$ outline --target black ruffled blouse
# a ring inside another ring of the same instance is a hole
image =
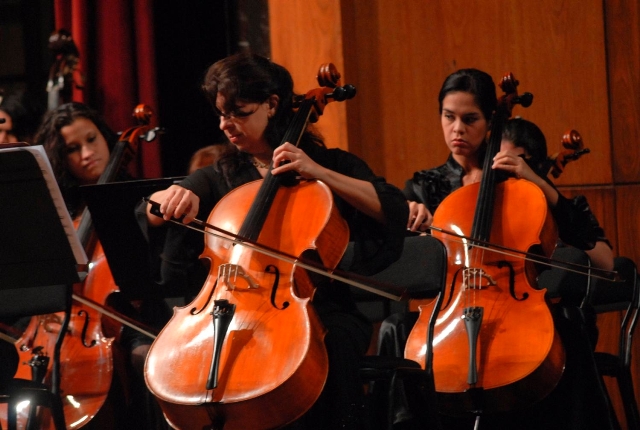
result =
[[[596,242],[601,241],[611,245],[599,223],[589,206],[585,197],[581,195],[568,199],[559,192],[559,199],[557,204],[551,211],[558,226],[560,240],[566,244],[584,250],[589,250],[594,248]],[[462,186],[463,169],[450,154],[445,164],[431,169],[422,170],[414,173],[413,178],[406,181],[403,193],[408,201],[415,201],[425,204],[429,210],[433,214],[445,197]]]

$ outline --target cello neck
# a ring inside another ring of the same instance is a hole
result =
[[[511,117],[513,105],[519,104],[526,108],[532,103],[533,95],[527,92],[518,97],[517,88],[519,84],[512,74],[508,72],[502,79],[499,85],[505,93],[499,100],[495,114],[493,115],[489,142],[483,165],[483,173],[480,188],[478,195],[472,228],[471,238],[489,242],[492,225],[495,196],[494,190],[496,183],[504,178],[504,174],[491,168],[495,155],[499,152],[502,139],[503,124]]]
[[[252,241],[257,241],[277,191],[287,177],[283,178],[283,175],[275,176],[271,175],[272,163],[255,198],[239,231],[238,235]],[[305,99],[301,104],[283,138],[281,144],[288,142],[293,143],[297,146],[308,122],[314,103],[315,99]]]
[[[474,216],[472,228],[471,237],[482,241],[489,241],[492,224],[494,204],[495,200],[495,186],[498,181],[498,172],[492,168],[493,159],[498,152],[500,148],[503,125],[510,115],[501,102],[493,117],[489,141],[483,164],[483,171]]]

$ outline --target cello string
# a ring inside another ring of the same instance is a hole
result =
[[[387,292],[330,272],[326,269],[322,267],[318,267],[310,263],[306,263],[298,258],[276,251],[271,250],[266,247],[240,239],[239,236],[226,232],[222,234],[209,231],[203,230],[194,226],[184,224],[178,220],[172,219],[170,221],[181,226],[231,242],[235,245],[240,245],[276,259],[278,259],[307,270],[353,286],[378,295],[397,301],[401,301],[406,299],[405,293],[398,295]],[[192,222],[201,226],[225,231],[195,218]],[[226,238],[223,234],[231,236]],[[375,282],[376,284],[383,285],[382,283]],[[395,286],[387,286],[393,288]]]
[[[443,233],[454,237],[453,241],[472,248],[472,247],[503,255],[522,259],[536,263],[578,274],[589,276],[596,279],[615,282],[626,282],[617,271],[610,271],[590,266],[585,266],[580,264],[558,260],[540,255],[505,247],[465,236],[452,231],[430,225],[429,229]],[[474,243],[468,246],[468,242]],[[601,274],[591,273],[597,272]]]
[[[169,221],[186,228],[191,229],[200,233],[207,234],[231,242],[236,245],[241,245],[276,259],[278,259],[300,267],[310,271],[353,286],[381,296],[397,301],[408,300],[406,289],[400,289],[395,286],[380,282],[361,276],[353,274],[348,275],[356,278],[365,279],[361,282],[333,273],[321,265],[314,262],[306,262],[297,257],[285,253],[281,251],[270,248],[205,222],[195,218],[192,223],[202,227],[211,229],[220,233],[217,233],[182,223],[179,219],[172,218]],[[163,217],[153,212],[160,207],[160,204],[145,197],[143,201],[153,205],[152,213],[157,216]],[[383,288],[390,290],[400,290],[400,294],[394,294],[383,290]],[[381,288],[375,288],[369,285],[362,283],[366,282],[377,285]]]
[[[116,315],[115,313],[111,312],[104,307],[88,299],[78,295],[72,293],[72,298],[77,301],[93,309],[98,311],[111,318],[153,339],[157,337],[156,335],[138,326],[141,324],[139,322],[133,323],[129,321],[122,316]]]

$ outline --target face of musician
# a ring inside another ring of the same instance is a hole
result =
[[[460,157],[470,157],[475,154],[484,141],[487,134],[489,125],[483,113],[476,103],[473,94],[461,91],[448,93],[444,98],[442,104],[441,123],[445,140],[448,147],[455,158]]]
[[[95,124],[90,119],[80,117],[76,119],[71,124],[61,128],[60,133],[65,142],[65,149],[69,171],[78,180],[80,184],[89,184],[96,183],[100,176],[105,170],[109,160],[109,148],[106,140]]]
[[[12,132],[13,128],[13,122],[11,117],[7,113],[0,109],[0,119],[5,119],[5,122],[0,124],[0,144],[5,143],[14,143],[18,142],[17,136]]]
[[[231,112],[225,112],[222,108],[225,104],[225,97],[219,93],[216,98],[216,110],[218,111],[220,120],[220,128],[225,134],[229,141],[233,144],[240,150],[253,155],[259,160],[269,162],[271,158],[272,149],[269,145],[265,137],[265,130],[267,127],[269,119],[274,115],[277,108],[278,95],[273,95],[267,100],[261,103],[253,102],[246,102],[238,101],[236,108]]]

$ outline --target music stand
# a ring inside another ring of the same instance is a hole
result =
[[[32,147],[0,148],[0,201],[4,202],[0,215],[0,290],[13,289],[24,289],[23,293],[28,296],[30,288],[50,285],[71,284],[81,281],[87,273],[87,257],[76,235],[72,222],[43,148],[34,146]]]
[[[170,178],[150,179],[81,186],[80,192],[91,214],[95,230],[102,246],[116,285],[131,300],[141,299],[161,293],[153,282],[151,266],[149,244],[138,224],[135,215],[135,207],[146,197],[157,191],[166,189],[171,185],[180,181],[183,177],[168,177]]]
[[[43,147],[24,147],[0,148],[0,200],[4,204],[0,214],[0,315],[4,318],[30,316],[65,311],[65,317],[61,324],[54,349],[51,382],[50,388],[37,381],[30,381],[14,378],[7,387],[2,387],[2,401],[8,403],[8,422],[15,423],[16,403],[24,396],[32,399],[32,404],[51,406],[56,428],[64,428],[64,417],[59,395],[60,379],[60,349],[69,324],[71,308],[72,285],[85,278],[87,271],[87,257],[75,233],[72,221],[63,200],[48,159]]]

